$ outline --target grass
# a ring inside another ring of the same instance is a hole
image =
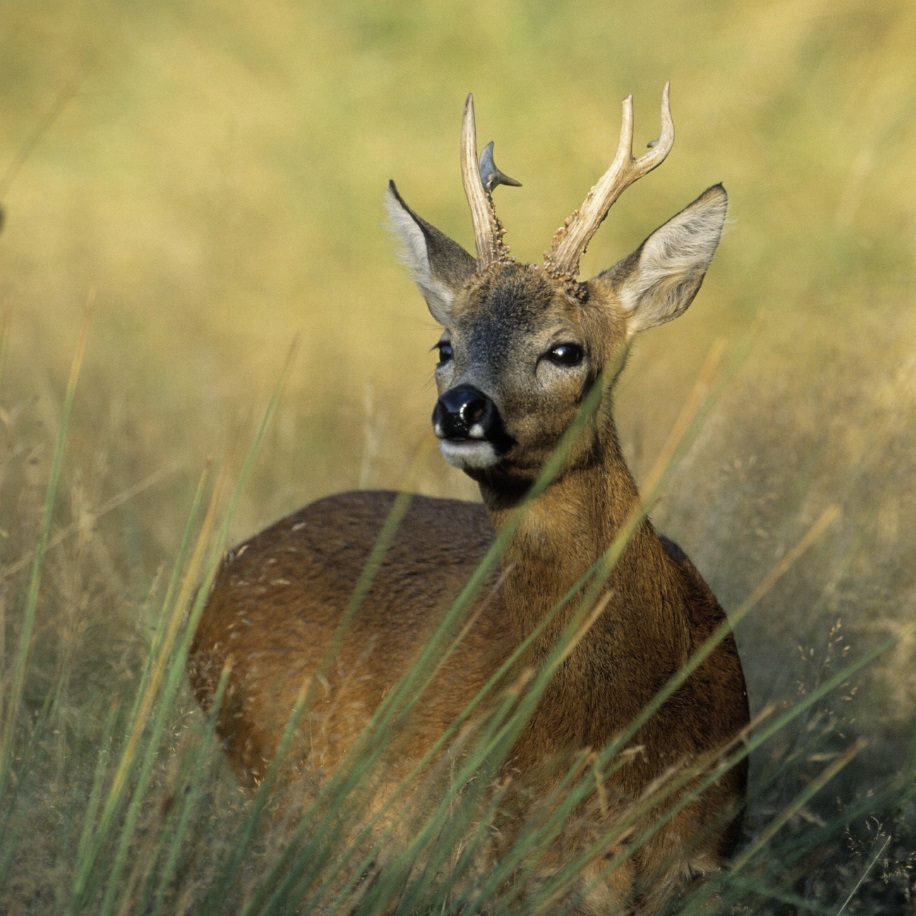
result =
[[[637,10],[508,2],[453,6],[440,1],[420,6],[341,3],[323,10],[244,3],[155,4],[129,13],[119,3],[5,3],[0,14],[0,90],[5,124],[0,144],[0,314],[0,583],[3,795],[0,799],[0,910],[37,912],[281,908],[311,880],[302,856],[330,835],[286,837],[236,786],[182,678],[183,616],[221,538],[238,539],[313,497],[359,485],[402,487],[415,463],[418,490],[474,498],[474,489],[433,454],[413,460],[429,433],[432,322],[396,263],[381,223],[381,192],[390,176],[423,215],[468,244],[468,222],[456,172],[458,120],[465,92],[474,90],[482,139],[496,138],[499,164],[526,184],[498,198],[514,253],[533,260],[603,166],[615,144],[619,97],[634,92],[637,138],[653,137],[662,82],[670,77],[678,138],[669,163],[622,199],[588,252],[586,273],[607,266],[710,183],[722,179],[731,194],[730,225],[699,299],[685,317],[644,337],[621,381],[617,418],[637,479],[647,482],[713,341],[724,338],[729,353],[756,323],[754,344],[666,475],[653,518],[682,544],[731,612],[768,584],[736,628],[754,711],[773,710],[752,756],[752,797],[740,866],[717,889],[717,908],[741,912],[896,913],[912,908],[916,887],[914,542],[916,405],[911,54],[916,18],[907,3],[641,4]],[[297,332],[300,346],[253,465],[246,456]],[[418,910],[441,894],[444,863],[435,861],[413,890]],[[76,386],[67,383],[89,296],[95,304]],[[792,551],[832,505],[840,514],[798,558]],[[243,477],[234,509],[227,493]]]

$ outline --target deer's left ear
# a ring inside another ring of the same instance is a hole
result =
[[[628,336],[676,318],[688,308],[699,290],[720,238],[727,210],[727,194],[721,184],[710,188],[686,208],[651,234],[635,252],[588,283],[618,303],[627,324]]]

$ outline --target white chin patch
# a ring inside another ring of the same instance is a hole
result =
[[[483,469],[491,467],[499,461],[499,457],[493,446],[487,440],[465,440],[458,442],[443,440],[440,445],[443,456],[448,463],[460,469]]]

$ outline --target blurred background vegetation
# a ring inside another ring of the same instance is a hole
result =
[[[620,98],[633,93],[639,146],[657,135],[661,86],[670,78],[677,140],[667,164],[625,195],[589,249],[583,274],[607,267],[713,182],[724,181],[731,200],[728,228],[700,297],[685,317],[641,340],[620,388],[618,413],[624,444],[638,478],[650,468],[712,344],[723,337],[732,349],[756,326],[753,347],[674,475],[654,517],[686,548],[728,608],[739,604],[830,504],[842,516],[738,629],[754,709],[792,702],[842,663],[897,633],[899,643],[830,702],[758,756],[751,831],[835,752],[864,736],[870,745],[805,816],[817,822],[854,807],[851,831],[832,840],[840,858],[823,857],[784,878],[798,892],[840,901],[878,851],[857,905],[894,908],[913,890],[914,801],[881,807],[881,787],[913,776],[916,643],[911,625],[916,609],[916,318],[913,267],[916,250],[916,85],[913,78],[916,7],[909,1],[811,0],[555,4],[529,0],[301,3],[6,0],[0,7],[0,307],[8,329],[0,392],[0,605],[11,628],[38,522],[68,369],[87,302],[93,302],[91,334],[76,404],[41,608],[36,684],[70,661],[75,686],[89,696],[131,679],[148,627],[145,598],[175,554],[198,475],[209,459],[238,463],[295,338],[299,343],[282,401],[234,526],[238,538],[323,493],[360,486],[415,486],[431,494],[475,497],[475,490],[430,449],[434,323],[400,267],[383,224],[382,193],[390,177],[418,212],[470,248],[473,244],[456,162],[461,107],[467,91],[475,92],[480,143],[495,139],[499,165],[525,185],[497,192],[498,206],[516,257],[536,261],[617,147]],[[91,699],[72,714],[91,733]]]

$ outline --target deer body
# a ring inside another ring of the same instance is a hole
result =
[[[404,721],[389,767],[391,789],[521,645],[525,648],[503,679],[508,686],[543,666],[588,593],[594,613],[563,657],[504,765],[516,788],[505,797],[507,832],[525,817],[525,808],[555,785],[578,754],[608,746],[726,619],[724,613],[688,558],[640,516],[638,490],[620,452],[611,407],[612,390],[633,334],[683,313],[696,294],[718,242],[727,206],[724,190],[716,185],[649,237],[632,255],[586,283],[576,280],[579,258],[616,195],[666,156],[674,136],[665,91],[662,136],[653,150],[634,161],[629,99],[617,158],[578,212],[560,229],[541,267],[510,260],[489,193],[498,182],[510,183],[488,159],[478,178],[471,100],[462,135],[462,171],[475,229],[476,259],[412,212],[391,185],[387,203],[407,261],[433,315],[443,328],[433,424],[445,458],[478,481],[484,505],[414,497],[342,641],[335,636],[359,577],[397,497],[391,493],[355,492],[319,501],[267,529],[226,556],[192,646],[191,678],[200,702],[208,709],[224,666],[231,668],[218,726],[238,775],[256,782],[270,765],[303,685],[321,679],[293,756],[306,772],[327,774],[341,761],[393,684],[405,673],[500,531],[514,529],[498,566],[470,609],[468,629]],[[631,739],[632,753],[544,855],[545,869],[556,867],[671,772],[704,761],[707,768],[748,723],[744,675],[730,634]],[[583,913],[630,906],[651,913],[665,904],[683,875],[721,867],[736,844],[747,769],[739,763],[688,804],[580,904]],[[548,483],[537,481],[559,445],[564,452]],[[628,524],[632,535],[613,562],[607,560]],[[577,422],[583,431],[568,443],[563,436]],[[597,591],[587,592],[597,569],[604,569]],[[335,646],[332,664],[321,666],[330,646]]]

